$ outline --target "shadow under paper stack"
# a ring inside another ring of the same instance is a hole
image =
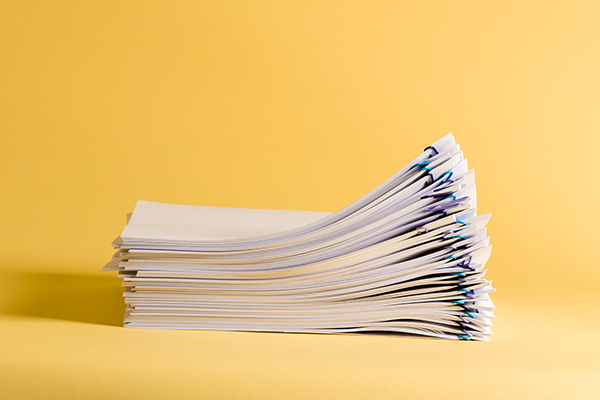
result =
[[[399,335],[471,340],[489,340],[494,307],[488,294],[494,290],[484,276],[491,249],[485,227],[491,215],[477,216],[474,175],[451,133],[436,142],[393,176],[358,201],[335,213],[185,206],[139,201],[123,233],[113,244],[119,250],[103,270],[117,270],[123,281],[126,310],[125,327],[286,332],[342,333],[393,333]]]

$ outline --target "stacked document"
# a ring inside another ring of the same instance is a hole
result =
[[[104,270],[116,270],[123,281],[126,310],[124,323],[126,327],[148,328],[285,332],[394,334],[405,336],[471,340],[489,340],[494,306],[488,294],[495,290],[484,277],[491,250],[485,227],[491,215],[477,215],[474,175],[453,136],[448,134],[433,144],[385,182],[354,203],[335,213],[186,206],[139,201],[120,237],[113,244],[118,250]]]

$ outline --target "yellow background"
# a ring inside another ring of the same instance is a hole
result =
[[[459,397],[500,398],[600,398],[600,333],[598,252],[600,109],[600,3],[592,1],[326,1],[1,1],[0,7],[0,398],[422,398]],[[109,244],[120,232],[136,200],[217,206],[336,211],[365,194],[450,130],[455,134],[476,172],[479,212],[494,214],[488,228],[494,247],[488,274],[499,291],[492,296],[497,308],[494,335],[488,344],[372,337],[129,330],[119,327],[123,311],[118,278],[98,271],[114,252]]]

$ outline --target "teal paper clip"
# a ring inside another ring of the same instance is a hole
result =
[[[426,171],[430,171],[432,170],[428,167],[423,167],[418,171],[428,170]]]
[[[416,163],[413,167],[421,166],[425,166],[429,164],[429,162],[419,162],[421,163]]]
[[[458,301],[454,300],[453,303],[460,305],[464,305],[465,303],[465,301]]]
[[[447,259],[455,260],[458,258],[454,256],[449,256],[444,258]]]
[[[467,224],[468,226],[468,223],[458,220],[455,221],[455,222],[466,226]]]
[[[472,318],[476,318],[475,316],[468,311],[465,310],[466,314],[470,317]]]
[[[462,277],[466,277],[466,274],[464,273],[452,273],[452,275]]]
[[[463,335],[458,335],[458,337],[464,340],[466,340],[470,341],[471,339]]]
[[[453,172],[451,171],[447,171],[443,173],[440,177],[440,179],[444,177],[445,175],[449,175],[448,178],[448,179],[452,179],[451,178],[453,174]]]
[[[455,238],[461,238],[465,240],[467,239],[465,236],[461,235],[456,235],[452,237]]]

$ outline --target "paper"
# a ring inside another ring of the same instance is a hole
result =
[[[448,134],[436,142],[389,179],[359,200],[336,213],[186,206],[139,201],[127,225],[115,245],[118,251],[105,269],[118,271],[123,282],[126,305],[125,326],[143,328],[200,329],[326,333],[363,332],[367,333],[386,332],[401,335],[470,340],[489,340],[494,307],[488,294],[495,290],[484,277],[491,250],[485,227],[490,215],[476,216],[476,191],[474,175],[452,135]]]

